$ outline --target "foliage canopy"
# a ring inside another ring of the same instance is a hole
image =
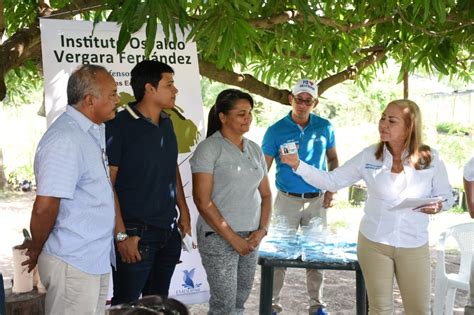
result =
[[[98,21],[105,20],[121,22],[118,50],[123,49],[133,33],[146,24],[148,40],[145,52],[150,53],[158,22],[162,25],[166,35],[171,40],[175,34],[187,28],[190,32],[189,39],[196,41],[200,58],[200,73],[210,79],[239,86],[270,99],[285,103],[288,91],[273,87],[278,86],[288,87],[296,79],[304,76],[319,80],[321,94],[328,88],[345,80],[354,79],[362,86],[375,77],[377,70],[384,68],[386,58],[393,58],[400,66],[399,80],[403,79],[403,74],[421,70],[431,74],[442,75],[459,78],[466,81],[472,80],[474,47],[474,10],[472,0],[264,0],[179,0],[167,1],[145,0],[76,0],[72,1],[60,0],[0,0],[0,31],[10,38],[0,45],[0,76],[2,80],[8,70],[22,66],[29,58],[40,60],[38,17],[69,18],[79,14],[84,18]],[[0,82],[0,98],[5,95]]]

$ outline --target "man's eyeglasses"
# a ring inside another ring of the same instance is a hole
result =
[[[316,99],[312,98],[305,99],[298,97],[294,97],[295,102],[298,104],[303,104],[307,106],[309,106],[313,105],[316,101]]]

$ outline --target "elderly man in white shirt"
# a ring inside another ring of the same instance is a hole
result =
[[[104,67],[96,65],[82,65],[70,75],[67,88],[68,105],[66,110],[48,129],[38,144],[34,166],[37,185],[37,195],[33,206],[30,225],[33,240],[25,242],[28,258],[22,265],[27,265],[30,272],[37,264],[41,279],[47,290],[45,301],[45,313],[53,315],[66,314],[104,314],[111,267],[115,260],[115,254],[113,246],[113,234],[115,219],[113,190],[109,176],[105,146],[105,122],[115,116],[115,108],[119,100],[116,83],[113,78]]]
[[[474,157],[464,166],[464,172],[463,177],[464,187],[467,199],[467,204],[471,218],[474,218]],[[468,302],[465,308],[465,315],[474,315],[474,258],[471,265],[470,286],[470,294]]]
[[[395,275],[400,290],[406,314],[426,315],[430,314],[430,262],[428,242],[428,214],[435,214],[442,210],[448,210],[454,201],[445,166],[437,152],[422,144],[421,133],[421,116],[418,106],[410,100],[397,100],[389,103],[383,113],[379,123],[380,142],[365,149],[342,166],[330,172],[318,170],[299,160],[297,155],[281,155],[282,162],[289,165],[307,182],[323,190],[336,191],[363,179],[368,187],[368,196],[359,230],[358,257],[367,287],[369,303],[369,314],[393,314],[393,279]],[[439,196],[439,202],[426,204],[416,209],[410,208],[390,210],[407,198],[426,198]]]

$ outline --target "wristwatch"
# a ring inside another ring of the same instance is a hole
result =
[[[118,232],[116,235],[116,240],[117,242],[121,242],[127,239],[128,238],[128,234],[127,236],[126,232]]]

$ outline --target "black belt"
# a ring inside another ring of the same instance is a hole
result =
[[[283,193],[288,195],[297,197],[307,199],[317,198],[323,195],[323,194],[320,190],[319,192],[305,193],[298,193],[286,192],[282,191]]]

